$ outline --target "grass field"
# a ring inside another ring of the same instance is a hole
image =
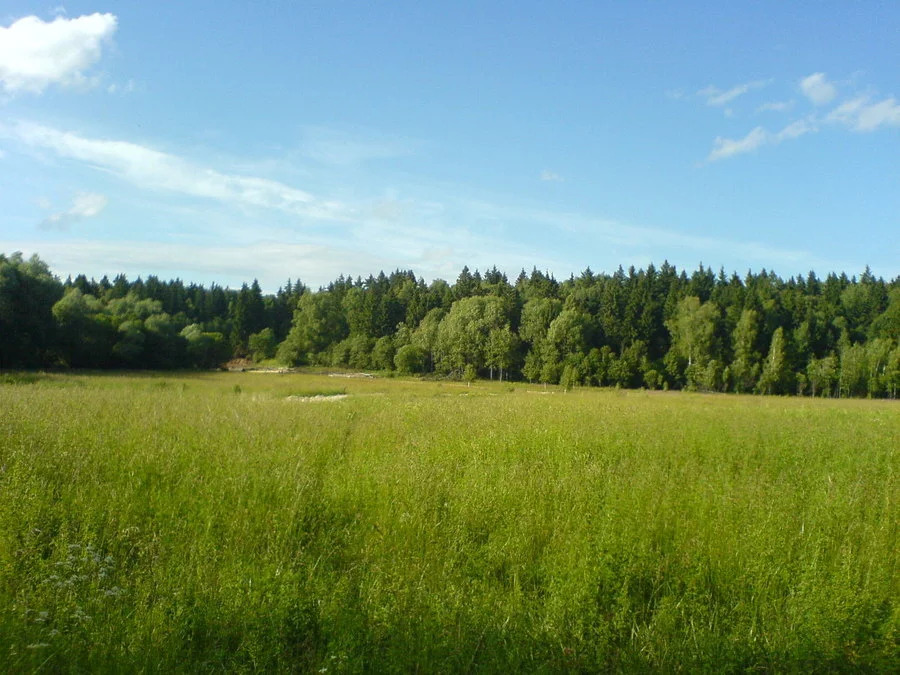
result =
[[[382,379],[340,379],[308,374],[7,375],[0,380],[0,663],[5,671],[375,671],[468,672],[640,670],[841,670],[900,671],[900,576],[898,570],[900,411],[897,402],[725,396],[604,390],[571,391],[494,383],[459,384]]]

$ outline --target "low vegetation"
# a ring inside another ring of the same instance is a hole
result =
[[[334,390],[334,379],[312,374],[8,375],[0,383],[0,657],[6,671],[202,672],[251,670],[471,672],[639,670],[768,671],[900,671],[900,586],[898,582],[898,410],[895,402],[672,393],[509,384],[357,378],[340,382],[349,396],[326,405],[295,405],[288,395]]]

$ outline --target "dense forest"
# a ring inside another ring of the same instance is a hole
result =
[[[858,279],[832,273],[822,280],[813,273],[784,280],[766,270],[741,277],[701,266],[689,275],[668,264],[599,275],[589,269],[562,282],[536,269],[511,281],[495,268],[482,273],[464,268],[453,285],[438,279],[429,284],[409,270],[361,278],[342,277],[317,291],[290,280],[274,294],[264,294],[256,281],[237,290],[157,279],[88,279],[83,275],[60,281],[37,256],[0,255],[0,369],[43,368],[214,368],[235,357],[278,361],[287,365],[318,365],[464,378],[520,379],[566,386],[591,385],[832,396],[897,397],[900,389],[900,278],[887,282],[866,270]]]

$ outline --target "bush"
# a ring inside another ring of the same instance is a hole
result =
[[[409,344],[400,348],[397,352],[394,358],[394,364],[400,374],[411,374],[424,372],[426,362],[427,354],[423,348]]]
[[[249,347],[253,360],[257,362],[273,358],[276,352],[277,344],[276,338],[274,332],[271,328],[267,328],[257,333],[251,334],[248,341]]]

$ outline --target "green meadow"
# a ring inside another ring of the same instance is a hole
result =
[[[837,400],[560,388],[533,385],[341,378],[312,374],[8,374],[0,378],[0,665],[9,672],[122,672],[295,671],[299,672],[900,671],[900,575],[898,569],[900,410],[896,401]]]

